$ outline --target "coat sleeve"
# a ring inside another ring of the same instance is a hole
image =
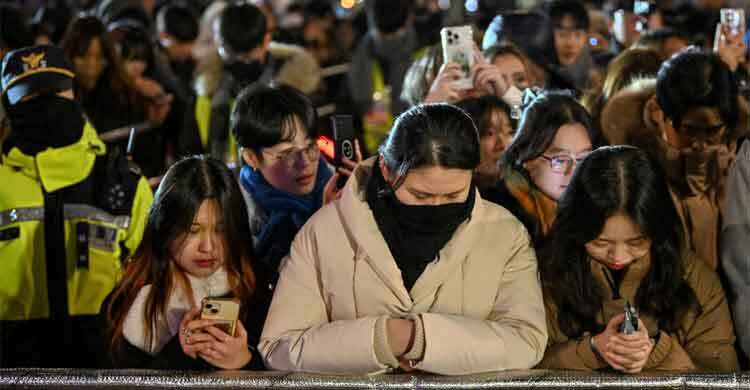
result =
[[[374,345],[375,325],[378,317],[368,317],[350,320],[330,321],[321,282],[319,265],[317,260],[321,255],[317,253],[310,222],[300,232],[292,244],[290,255],[283,260],[279,279],[265,324],[258,348],[262,355],[266,366],[270,369],[284,371],[299,371],[325,373],[358,374],[380,371],[387,367],[377,360]]]
[[[741,347],[745,354],[750,357],[750,257],[746,254],[750,253],[750,204],[750,141],[745,141],[729,174],[724,223],[720,239],[722,251],[721,256],[722,265],[728,280],[733,297],[732,307],[737,333]]]
[[[439,374],[457,375],[514,369],[529,369],[541,361],[547,341],[547,331],[545,321],[545,314],[535,254],[529,243],[528,233],[519,228],[515,237],[516,245],[511,258],[505,266],[495,300],[494,307],[486,319],[478,319],[462,316],[437,313],[421,313],[424,328],[425,346],[423,359],[416,367],[421,370]]]
[[[602,369],[608,367],[607,363],[596,355],[591,348],[591,339],[592,335],[587,332],[581,337],[577,339],[570,339],[563,333],[558,324],[558,317],[556,307],[546,295],[545,300],[545,304],[547,312],[547,324],[549,335],[549,342],[543,358],[536,368],[550,369],[585,370],[585,371]]]
[[[685,334],[682,345],[698,369],[710,371],[730,372],[739,370],[738,359],[734,348],[735,338],[732,319],[726,297],[717,273],[706,266],[699,258],[695,262],[696,273],[694,290],[705,292],[699,295],[701,311],[689,328],[684,330]]]

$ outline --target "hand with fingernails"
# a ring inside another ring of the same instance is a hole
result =
[[[625,318],[624,312],[620,314],[612,318],[603,332],[593,337],[593,343],[601,356],[611,367],[618,371],[632,374],[641,372],[647,362],[654,347],[654,344],[650,338],[646,327],[640,319],[638,321],[638,330],[631,334],[624,334],[619,332],[619,327]]]
[[[456,102],[462,98],[464,91],[457,82],[463,77],[460,65],[453,62],[443,63],[424,100],[424,103],[429,103]]]
[[[180,324],[179,341],[184,353],[194,359],[200,357],[215,367],[225,369],[240,369],[250,362],[252,355],[247,342],[247,333],[241,321],[237,321],[235,335],[231,336],[214,326],[216,321],[199,319],[200,308],[194,308],[185,314]]]
[[[345,157],[341,159],[344,166],[336,168],[336,173],[329,179],[324,188],[323,197],[323,205],[325,205],[340,198],[342,194],[342,189],[338,189],[336,184],[340,176],[344,176],[349,177],[357,166],[363,159],[358,139],[355,141],[355,161],[349,159]]]

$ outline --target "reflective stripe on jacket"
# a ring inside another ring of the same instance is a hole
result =
[[[15,147],[0,162],[0,262],[0,320],[24,320],[49,318],[51,310],[49,301],[67,295],[67,308],[62,309],[69,315],[92,315],[98,313],[103,300],[112,289],[120,273],[122,259],[135,251],[141,240],[147,215],[153,196],[147,181],[128,172],[114,171],[105,146],[88,123],[81,138],[77,143],[61,148],[50,148],[34,156],[28,156]],[[45,195],[57,194],[62,203],[62,211],[65,253],[53,261],[65,261],[67,291],[48,293],[48,279],[59,275],[47,275],[48,263],[45,248]]]

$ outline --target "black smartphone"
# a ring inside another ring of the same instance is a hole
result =
[[[334,164],[336,168],[344,166],[343,161],[344,158],[355,161],[355,136],[353,124],[353,120],[351,115],[334,115],[332,119],[334,142]],[[337,181],[337,188],[340,189],[346,184],[347,177],[341,175]]]

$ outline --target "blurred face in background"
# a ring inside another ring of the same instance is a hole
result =
[[[108,64],[107,60],[104,54],[102,43],[97,37],[91,40],[88,48],[83,56],[76,56],[72,59],[75,69],[77,78],[85,90],[92,90],[95,86],[102,72]]]
[[[498,164],[508,146],[512,142],[515,132],[507,115],[502,109],[494,109],[491,114],[487,129],[482,129],[480,139],[480,165],[477,172],[483,175],[493,175],[499,172],[499,168]]]
[[[508,85],[512,85],[516,87],[520,90],[523,90],[531,86],[531,84],[529,76],[522,60],[513,54],[501,54],[494,58],[493,63],[501,72],[503,79]]]
[[[560,65],[565,66],[573,65],[577,61],[584,49],[587,42],[587,32],[576,25],[576,23],[572,16],[566,15],[561,20],[559,26],[555,26],[554,31],[554,42],[556,54]]]

